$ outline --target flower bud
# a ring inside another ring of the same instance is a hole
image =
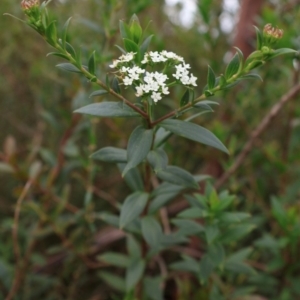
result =
[[[270,45],[275,43],[280,39],[282,38],[283,34],[283,30],[278,28],[272,27],[272,24],[266,24],[264,27],[263,34],[265,42],[265,44]]]
[[[39,4],[39,0],[22,0],[21,5],[22,9],[24,10],[28,10],[34,7],[39,7],[40,3]]]

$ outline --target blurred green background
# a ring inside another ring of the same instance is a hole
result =
[[[102,267],[95,257],[105,248],[114,250],[123,249],[121,238],[104,239],[110,232],[102,220],[97,220],[97,213],[108,209],[108,204],[123,200],[129,190],[115,167],[89,159],[89,155],[98,148],[110,145],[125,147],[130,131],[135,124],[121,119],[93,119],[73,114],[73,109],[103,98],[90,99],[89,95],[95,88],[86,79],[71,73],[65,73],[54,66],[62,60],[46,54],[52,50],[34,31],[20,22],[2,14],[7,12],[24,19],[18,0],[1,0],[0,33],[0,209],[0,299],[4,299],[12,285],[15,267],[14,248],[11,231],[16,203],[36,166],[40,166],[38,178],[24,200],[19,223],[19,240],[26,276],[20,280],[20,287],[14,299],[92,299],[121,299],[97,274]],[[67,0],[63,1],[53,0],[48,9],[57,19],[59,28],[72,15],[69,39],[74,47],[81,48],[85,62],[93,50],[97,50],[97,59],[102,78],[109,72],[108,64],[120,54],[114,44],[121,44],[118,32],[118,19],[128,20],[133,13],[137,14],[144,28],[149,24],[148,32],[156,34],[150,50],[169,50],[183,56],[192,67],[192,71],[198,78],[196,91],[199,95],[206,83],[207,64],[211,65],[217,74],[222,74],[235,45],[245,45],[245,51],[253,50],[255,40],[252,27],[247,29],[238,21],[247,3],[258,5],[256,12],[248,11],[248,17],[261,29],[267,22],[284,29],[285,34],[278,47],[299,49],[300,5],[298,1],[258,1],[223,2],[219,0],[191,1],[175,5],[163,1],[137,0]],[[298,96],[287,104],[259,139],[241,167],[222,187],[237,195],[236,209],[252,213],[256,229],[236,247],[253,247],[250,264],[257,269],[257,275],[243,275],[223,280],[226,289],[244,288],[245,292],[239,299],[300,300],[300,108]],[[216,134],[232,152],[229,157],[209,148],[179,138],[171,140],[166,149],[173,165],[182,166],[193,173],[212,174],[216,179],[233,163],[253,131],[270,109],[299,79],[298,61],[289,55],[277,58],[256,71],[264,81],[247,81],[214,97],[220,104],[213,113],[199,118],[198,122]],[[179,299],[200,299],[196,294],[199,284],[182,277]],[[159,103],[163,112],[174,106],[182,91],[173,91],[169,100]],[[183,13],[183,9],[193,9],[191,13]],[[215,296],[211,300],[228,299]]]

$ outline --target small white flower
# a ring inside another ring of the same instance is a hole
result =
[[[141,97],[142,96],[144,92],[143,93],[144,85],[140,84],[142,85],[136,87],[136,95],[137,97]]]
[[[154,92],[151,94],[151,98],[152,98],[154,102],[158,102],[157,101],[162,99],[161,94],[156,92]]]
[[[124,86],[125,85],[132,85],[133,81],[133,79],[127,76],[123,79]]]
[[[164,86],[162,86],[162,93],[166,95],[167,94],[169,94],[169,90],[168,87]]]
[[[119,60],[114,60],[112,64],[109,65],[110,68],[116,68],[118,66]]]
[[[191,76],[189,80],[189,85],[197,86],[196,82],[197,78],[198,77],[195,77],[192,73]]]
[[[130,52],[126,54],[125,54],[120,57],[120,60],[123,62],[129,62],[134,59],[134,57],[136,53]]]

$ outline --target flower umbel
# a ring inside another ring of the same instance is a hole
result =
[[[118,68],[119,77],[125,86],[133,86],[135,89],[137,97],[146,97],[148,96],[155,102],[162,99],[163,95],[169,94],[169,86],[175,84],[173,83],[181,84],[188,87],[197,86],[196,82],[197,78],[192,74],[189,73],[190,66],[184,62],[184,59],[172,52],[164,51],[160,52],[146,52],[141,61],[141,67],[136,65],[134,59],[136,53],[128,53],[121,56],[110,65],[111,68]],[[165,74],[168,68],[175,68],[177,73],[171,75],[176,79],[176,82],[169,83],[166,81],[170,78]],[[158,64],[163,64],[164,64],[163,72],[150,72],[146,71],[147,66],[153,67]]]

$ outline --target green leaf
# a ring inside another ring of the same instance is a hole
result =
[[[250,247],[246,248],[245,248],[238,251],[229,256],[226,260],[227,263],[232,263],[241,262],[248,258],[249,256],[253,251],[254,250]]]
[[[254,27],[256,32],[256,36],[257,50],[260,50],[262,48],[263,44],[263,37],[261,32],[255,25]]]
[[[124,279],[109,272],[103,271],[102,271],[98,273],[99,277],[104,280],[107,284],[119,291],[124,292],[126,289],[126,287]]]
[[[111,86],[114,91],[118,94],[122,93],[121,92],[121,91],[118,79],[117,77],[114,77],[112,81],[112,82]]]
[[[133,41],[137,44],[139,44],[140,40],[142,36],[142,29],[139,22],[138,17],[134,14],[131,19],[130,22],[130,31]]]
[[[163,128],[172,132],[178,135],[192,140],[201,143],[214,147],[228,154],[228,150],[226,148],[216,136],[208,130],[196,124],[178,120],[168,119],[158,124]]]
[[[153,130],[151,129],[146,129],[141,125],[137,127],[136,127],[129,138],[127,150],[127,159],[128,163],[123,171],[122,176],[124,176],[130,169],[135,167],[145,159],[149,152],[151,148],[153,139]]]
[[[51,52],[47,54],[47,57],[51,55],[52,55],[63,58],[68,60],[70,58],[66,55],[58,52]]]
[[[241,262],[239,263],[226,263],[224,266],[225,269],[229,271],[231,271],[235,273],[241,275],[239,274],[255,275],[256,273],[256,271],[250,266],[245,263],[241,263]]]
[[[244,65],[244,56],[242,52],[238,47],[234,47],[237,51],[237,53],[239,57],[239,63],[240,61],[238,72],[237,71],[238,75],[242,70]]]
[[[131,291],[141,278],[144,272],[145,266],[146,265],[144,260],[134,260],[127,269],[126,272],[126,289],[127,291]]]
[[[126,268],[129,266],[129,257],[123,254],[111,252],[108,252],[101,255],[97,256],[97,259],[101,261],[103,261],[111,265],[119,267]]]
[[[134,193],[128,196],[125,200],[121,208],[120,218],[119,222],[119,226],[122,230],[125,226],[136,218],[141,214],[145,207],[147,203],[149,195],[147,193],[141,192],[134,192]]]
[[[160,148],[158,149],[152,150],[148,153],[147,158],[148,161],[151,166],[154,170],[156,172],[165,169],[168,163],[168,157],[164,150]]]
[[[220,232],[219,228],[215,225],[207,225],[205,228],[205,230],[206,240],[209,245],[213,242],[214,242],[216,238],[220,236]]]
[[[148,276],[144,278],[143,283],[144,286],[143,287],[146,294],[149,299],[154,300],[162,300],[164,299],[163,295],[162,286],[162,279],[160,276],[154,277],[148,277]]]
[[[154,197],[151,201],[151,202],[149,206],[149,213],[152,214],[156,212],[159,208],[166,204],[171,200],[175,198],[184,188],[184,187],[172,184],[165,182],[158,187],[153,191],[151,196]]]
[[[220,220],[224,222],[231,223],[240,222],[251,217],[252,216],[248,213],[240,212],[223,212],[221,216],[220,215]]]
[[[81,70],[80,71],[77,67],[70,63],[62,63],[55,66],[65,71],[77,73],[82,73]]]
[[[208,246],[208,255],[213,262],[217,265],[219,265],[224,261],[225,257],[225,250],[222,244],[217,242],[212,244]]]
[[[240,66],[239,55],[236,53],[232,59],[229,63],[227,67],[225,72],[225,76],[226,80],[230,79],[233,75],[237,74],[238,71]]]
[[[166,168],[157,172],[157,177],[164,181],[177,185],[180,185],[186,187],[198,189],[199,188],[198,184],[190,173],[183,169],[175,166],[167,166]]]
[[[95,51],[93,51],[89,59],[88,64],[88,68],[89,72],[93,75],[95,75],[96,66],[95,63]]]
[[[65,44],[66,48],[66,50],[75,60],[76,58],[76,52],[75,50],[70,43],[66,42]]]
[[[146,52],[147,51],[153,37],[153,35],[151,35],[149,36],[145,39],[140,47],[140,49],[141,57],[143,58]]]
[[[227,270],[232,271],[239,274],[255,274],[255,270],[251,267],[245,263],[243,261],[248,258],[252,251],[254,250],[251,248],[245,248],[231,255],[226,259],[224,267]]]
[[[204,217],[204,213],[203,209],[196,207],[192,207],[187,209],[186,209],[179,213],[177,216],[181,218],[188,219],[192,219]]]
[[[108,93],[108,91],[104,90],[97,90],[93,92],[92,92],[89,97],[90,98],[96,96],[98,96],[103,95]]]
[[[48,41],[50,45],[55,46],[57,43],[57,36],[56,21],[52,21],[47,27],[45,33]]]
[[[138,169],[139,168],[133,168],[127,172],[124,178],[125,181],[132,191],[144,191],[144,186],[142,177]],[[119,169],[121,173],[122,173],[126,165],[127,164],[119,163],[118,166]]]
[[[177,262],[173,263],[170,265],[170,269],[177,270],[178,270],[195,273],[198,274],[200,270],[198,262],[194,259],[190,257],[186,256],[183,256],[184,260]]]
[[[260,81],[264,81],[263,80],[260,75],[253,73],[249,73],[251,74],[247,74],[240,77],[239,78],[238,80],[242,80],[253,79],[259,79]]]
[[[233,242],[231,241],[236,241],[241,238],[250,233],[255,227],[254,225],[250,224],[240,224],[226,230],[220,237],[220,241],[221,241],[224,243]]]
[[[211,105],[219,105],[219,103],[215,101],[208,100],[205,100],[198,102],[192,107],[204,109],[206,110],[213,111],[211,107]],[[187,121],[191,120],[190,119],[190,118],[186,120]]]
[[[195,221],[191,220],[179,219],[174,219],[170,221],[178,227],[180,233],[181,233],[188,236],[197,234],[204,231],[204,229],[203,225],[200,224]]]
[[[209,65],[208,68],[207,83],[208,90],[210,90],[214,88],[215,86],[216,81],[216,77],[214,72],[212,68]]]
[[[288,54],[299,54],[299,52],[295,50],[287,48],[280,48],[282,49],[273,50],[275,51],[271,53],[267,58],[267,60],[269,60],[281,55]]]
[[[183,95],[180,101],[180,107],[182,107],[189,103],[190,97],[190,91],[188,88]]]
[[[208,278],[209,278],[213,271],[215,266],[214,263],[208,255],[207,254],[203,256],[200,262],[200,269],[199,276],[202,283],[206,282]]]
[[[102,102],[100,103],[96,103],[85,106],[78,109],[73,112],[77,113],[86,114],[95,116],[104,117],[135,117],[140,115],[125,104],[121,102]]]
[[[150,206],[149,207],[149,213],[153,214],[154,213],[163,206],[167,204],[170,200],[174,199],[174,198],[180,193],[176,191],[174,192],[164,193],[164,194],[156,196],[151,202]],[[184,189],[182,186],[181,189]]]
[[[121,36],[124,40],[126,38],[128,39],[132,39],[131,33],[128,25],[122,21],[120,19],[119,26]]]
[[[61,38],[62,44],[62,48],[65,49],[66,49],[66,45],[67,33],[70,22],[72,18],[71,16],[66,22],[64,25],[62,32],[62,40]]]
[[[100,219],[106,223],[115,227],[119,227],[119,217],[110,213],[106,212],[101,212],[101,213],[96,215],[96,217]]]
[[[141,252],[141,248],[137,241],[136,240],[132,235],[127,235],[127,248],[128,254],[129,254],[131,258],[141,258],[142,254]]]
[[[94,152],[91,156],[91,158],[97,160],[114,163],[126,163],[127,161],[127,152],[126,150],[114,147],[106,147]]]
[[[186,243],[190,240],[189,239],[181,234],[182,233],[176,232],[171,233],[166,235],[165,234],[161,242],[162,247],[170,247],[181,244]]]
[[[156,132],[154,142],[154,148],[157,148],[164,144],[172,135],[173,134],[161,127],[160,126]]]
[[[142,233],[144,238],[148,244],[149,245],[153,248],[155,248],[159,247],[160,241],[163,235],[162,229],[160,225],[156,219],[151,216],[147,216],[142,219]]]

